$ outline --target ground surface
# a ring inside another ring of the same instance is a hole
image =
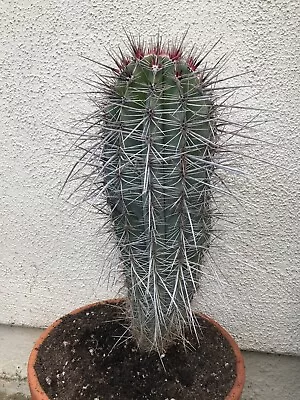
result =
[[[0,379],[0,400],[25,400],[30,399],[29,394],[29,392],[26,381],[22,380],[22,381],[4,379]]]

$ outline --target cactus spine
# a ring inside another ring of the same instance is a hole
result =
[[[163,352],[174,339],[181,336],[187,324],[192,323],[192,313],[190,304],[198,285],[203,257],[209,245],[211,229],[211,215],[212,177],[214,173],[214,158],[218,133],[215,120],[216,107],[210,78],[211,74],[192,53],[184,55],[181,43],[173,46],[163,44],[159,36],[156,42],[152,42],[148,47],[129,38],[131,54],[128,58],[122,54],[114,59],[118,68],[109,68],[111,75],[108,79],[102,78],[101,92],[105,94],[105,101],[97,108],[95,125],[97,132],[86,154],[93,171],[91,175],[96,183],[94,194],[105,193],[110,212],[110,217],[120,251],[128,293],[132,323],[131,332],[142,349]]]

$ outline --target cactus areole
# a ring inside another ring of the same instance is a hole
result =
[[[184,54],[181,43],[173,45],[163,44],[160,37],[148,46],[136,42],[129,36],[130,54],[126,57],[121,50],[120,55],[112,55],[116,66],[108,67],[109,77],[101,77],[101,86],[98,93],[102,98],[94,115],[96,131],[92,139],[92,144],[86,153],[93,171],[91,176],[95,184],[92,191],[95,197],[105,194],[110,211],[110,218],[120,251],[130,307],[131,331],[141,349],[163,352],[174,339],[182,336],[186,326],[194,323],[190,304],[198,285],[203,257],[208,248],[211,229],[211,214],[212,180],[215,168],[214,156],[217,148],[218,131],[216,121],[216,108],[213,86],[216,77],[214,69],[208,69],[203,61],[194,55],[194,51]]]

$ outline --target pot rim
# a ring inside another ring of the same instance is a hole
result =
[[[239,400],[242,393],[245,380],[245,369],[243,357],[241,351],[232,336],[218,323],[208,316],[199,312],[195,312],[195,315],[199,315],[203,319],[214,325],[221,333],[230,345],[235,355],[236,361],[236,379],[230,391],[224,400]],[[32,396],[32,400],[50,400],[40,384],[34,367],[36,362],[40,346],[54,328],[61,323],[63,316],[55,321],[47,328],[43,331],[35,343],[29,357],[27,369],[27,375],[30,391]],[[98,305],[105,304],[117,304],[125,300],[124,298],[120,298],[116,299],[111,299],[97,302],[83,306],[72,311],[67,314],[73,315]]]

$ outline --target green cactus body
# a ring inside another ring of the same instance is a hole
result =
[[[214,124],[214,103],[211,90],[205,85],[202,72],[198,70],[196,61],[191,57],[184,58],[180,48],[170,49],[159,45],[148,50],[133,44],[132,57],[119,61],[106,99],[101,136],[102,151],[101,156],[104,189],[111,212],[111,217],[121,254],[131,312],[133,335],[142,349],[163,352],[173,339],[182,335],[186,324],[193,322],[190,304],[198,284],[203,256],[208,247],[211,228],[211,178],[214,171],[213,157],[216,146],[216,130]]]

